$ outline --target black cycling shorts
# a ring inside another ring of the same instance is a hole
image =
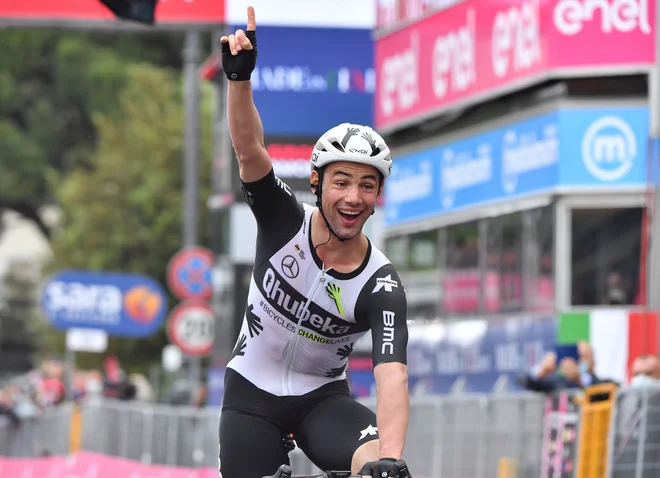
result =
[[[350,470],[353,454],[362,444],[378,438],[376,427],[376,416],[374,412],[351,397],[346,380],[332,382],[304,395],[279,397],[261,390],[232,369],[226,369],[225,390],[220,421],[220,477],[225,478],[260,478],[273,475],[282,464],[290,464],[283,440],[285,434],[293,433],[298,446],[314,464],[322,470]]]

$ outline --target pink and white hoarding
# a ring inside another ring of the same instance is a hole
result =
[[[54,457],[30,459],[6,458],[0,457],[0,478],[218,478],[222,478],[217,469],[209,468],[194,469],[168,466],[143,464],[138,462],[94,453],[81,452],[67,457]]]
[[[378,129],[387,132],[434,115],[439,112],[517,89],[551,77],[566,75],[596,75],[646,71],[655,60],[655,2],[651,0],[467,0],[378,39],[375,48],[377,76],[377,88],[375,100],[375,122]]]
[[[191,469],[157,465],[148,465],[133,461],[92,453],[82,452],[66,457],[53,457],[33,459],[0,458],[0,478],[159,478],[218,478],[218,470],[210,468],[198,469]]]

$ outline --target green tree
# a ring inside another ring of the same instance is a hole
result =
[[[0,209],[12,209],[35,221],[45,234],[50,234],[48,228],[40,219],[38,212],[40,206],[55,201],[47,179],[47,171],[67,172],[87,162],[95,149],[97,138],[96,124],[93,119],[95,114],[122,114],[116,98],[129,79],[129,65],[139,62],[180,70],[183,35],[170,32],[139,34],[121,34],[90,32],[74,32],[26,29],[22,30],[0,30],[0,140]],[[207,37],[202,45],[211,46]]]
[[[118,112],[97,113],[93,118],[97,133],[97,148],[85,167],[79,166],[66,176],[53,180],[52,187],[64,216],[61,229],[54,234],[52,242],[55,260],[48,269],[55,270],[67,268],[146,274],[165,285],[166,265],[181,244],[182,203],[183,119],[182,85],[179,77],[170,71],[143,64],[128,67],[128,80],[117,98]],[[160,352],[166,341],[165,331],[143,340],[111,338],[110,347],[128,369],[146,372],[151,364],[160,360]],[[202,173],[199,197],[201,245],[207,241],[208,231],[201,224],[207,224],[205,201],[210,193],[210,120],[211,110],[210,91],[204,88],[202,96],[201,169]],[[80,366],[99,366],[102,357],[94,354],[80,354]],[[175,304],[171,297],[170,306]]]

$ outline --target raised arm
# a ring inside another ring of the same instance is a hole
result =
[[[265,147],[264,140],[263,126],[253,99],[250,77],[256,65],[257,53],[256,24],[254,8],[248,6],[248,15],[247,32],[240,29],[232,35],[221,37],[223,68],[228,79],[227,99],[228,103],[228,124],[232,143],[238,159],[241,181],[246,182],[253,182],[264,178],[272,168],[272,163]]]

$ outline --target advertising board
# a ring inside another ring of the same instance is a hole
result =
[[[47,24],[104,23],[102,24],[118,23],[111,11],[98,0],[24,0],[10,1],[0,2],[0,24],[10,24],[14,22],[37,25],[42,24]],[[225,7],[224,0],[158,0],[155,13],[156,24],[189,25],[222,25],[225,17]]]
[[[507,124],[485,132],[395,158],[391,175],[385,185],[386,226],[392,226],[499,200],[563,188],[611,188],[646,185],[646,157],[648,134],[648,107],[626,107],[561,109],[522,121]]]
[[[376,30],[396,28],[400,26],[404,26],[428,14],[432,11],[446,8],[458,3],[463,0],[376,0]]]
[[[140,275],[66,270],[56,273],[45,283],[42,290],[41,307],[45,315],[54,327],[63,330],[74,328],[104,330],[109,336],[146,337],[156,332],[162,324],[167,310],[167,295],[161,286],[153,279]]]
[[[375,23],[376,11],[375,0],[334,0],[330,3],[326,0],[286,0],[282,2],[275,2],[271,0],[225,0],[227,21],[231,24],[239,24],[245,21],[247,7],[252,5],[255,9],[257,25],[261,28],[263,26],[299,26],[319,28],[350,28],[372,29]]]
[[[288,142],[270,141],[266,140],[266,147],[273,163],[273,168],[275,173],[292,191],[299,202],[315,205],[316,197],[310,190],[310,161],[312,152],[314,145],[312,142]]]
[[[596,3],[586,0],[526,0],[519,2],[503,2],[496,0],[468,0],[433,14],[377,40],[375,48],[377,79],[377,94],[375,100],[375,126],[383,132],[391,131],[451,109],[458,108],[541,81],[553,75],[580,75],[619,74],[632,71],[647,72],[655,60],[655,3],[650,0],[605,0]]]
[[[517,380],[519,375],[538,363],[545,353],[555,350],[557,327],[556,317],[544,317],[500,319],[477,319],[448,324],[441,323],[418,325],[410,328],[408,351],[408,370],[411,395],[424,395],[445,394],[459,386],[463,392],[490,393],[500,382],[506,391],[521,390]],[[351,366],[348,370],[351,387],[357,395],[372,395],[375,389],[371,366]],[[364,365],[365,359],[357,359],[359,365]]]
[[[266,26],[258,27],[259,59],[251,78],[255,103],[259,111],[266,136],[317,137],[334,126],[345,122],[373,124],[373,94],[376,82],[373,66],[373,43],[369,29],[289,27]],[[246,26],[242,23],[228,28],[230,32]]]

